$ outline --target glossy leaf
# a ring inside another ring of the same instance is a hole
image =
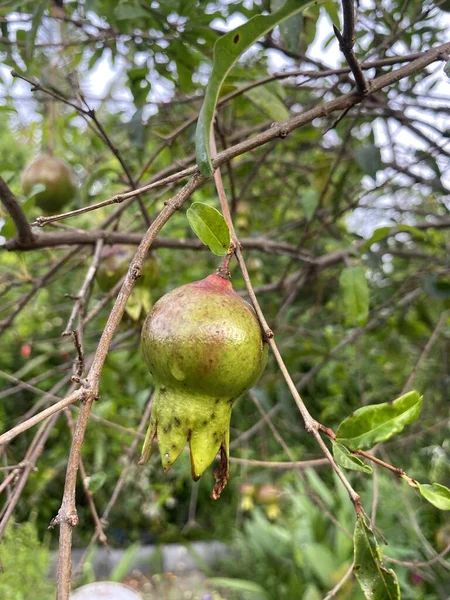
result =
[[[206,204],[198,202],[194,202],[187,211],[186,214],[190,225],[197,236],[204,244],[208,246],[213,253],[219,256],[223,256],[227,253],[230,243],[230,232],[223,216],[217,209]]]
[[[354,574],[367,600],[400,600],[401,596],[400,589],[397,577],[393,570],[389,569],[384,566],[377,541],[372,531],[366,523],[363,515],[358,515],[354,533]]]
[[[370,466],[365,464],[362,460],[355,456],[343,445],[341,443],[333,442],[333,453],[336,463],[341,467],[350,470],[358,471],[367,473],[372,475],[373,470]]]
[[[436,507],[441,510],[450,510],[450,489],[443,485],[436,483],[430,484],[419,484],[419,490],[421,494],[425,499]]]
[[[419,416],[423,398],[417,391],[410,391],[392,402],[366,406],[358,409],[341,423],[337,430],[337,440],[351,450],[361,449],[366,450],[381,442],[385,441],[403,430],[406,425],[416,420]]]
[[[365,270],[361,267],[349,267],[342,270],[339,281],[341,289],[345,316],[347,324],[360,326],[366,324],[369,310],[369,290],[365,274]]]
[[[257,15],[244,24],[225,34],[218,39],[214,46],[213,66],[206,90],[203,104],[198,119],[196,134],[196,157],[200,172],[206,176],[212,175],[213,171],[211,160],[210,139],[211,128],[220,89],[226,77],[233,66],[243,53],[247,50],[262,36],[282,21],[300,12],[309,6],[318,3],[304,0],[287,0],[281,9],[269,15]]]

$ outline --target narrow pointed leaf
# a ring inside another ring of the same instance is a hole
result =
[[[222,587],[231,590],[243,592],[254,595],[258,598],[262,599],[266,599],[267,595],[263,587],[256,583],[252,581],[240,579],[230,578],[215,577],[208,580],[210,584],[218,587]]]
[[[223,256],[227,253],[230,243],[230,232],[224,218],[220,212],[213,207],[199,202],[194,202],[187,211],[186,215],[191,226],[194,232],[203,243],[208,246],[213,253],[219,256]]]
[[[351,454],[349,450],[343,445],[339,443],[333,442],[333,453],[336,463],[341,467],[349,470],[360,471],[370,474],[374,471],[372,468],[364,463],[361,459]]]
[[[243,53],[247,50],[261,37],[279,23],[305,9],[309,6],[319,4],[318,0],[309,1],[305,0],[287,0],[281,9],[269,15],[257,15],[244,24],[227,33],[219,38],[214,45],[213,62],[213,67],[206,90],[204,101],[198,119],[196,134],[196,150],[197,162],[200,171],[204,176],[209,176],[213,173],[210,148],[210,133],[220,89],[226,77],[233,66]]]
[[[26,48],[25,53],[29,61],[33,55],[36,39],[38,29],[41,24],[43,14],[48,3],[48,0],[42,0],[35,8],[32,20],[32,24],[31,29],[27,32],[26,41]]]
[[[416,391],[411,391],[393,401],[379,404],[366,406],[358,409],[341,423],[337,430],[337,441],[351,450],[361,449],[366,450],[402,431],[406,425],[416,420],[420,413],[423,397]]]
[[[387,569],[383,564],[377,541],[372,531],[367,525],[363,516],[359,514],[356,524],[354,534],[354,574],[367,600],[401,600],[400,588],[396,574],[391,569]]]
[[[441,510],[450,510],[450,489],[443,485],[436,483],[430,484],[419,484],[419,490],[421,494],[425,499],[436,507]]]

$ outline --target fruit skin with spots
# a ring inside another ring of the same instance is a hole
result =
[[[61,211],[74,197],[77,189],[75,175],[71,167],[64,161],[52,155],[44,155],[37,158],[26,167],[22,175],[22,188],[25,195],[29,195],[35,185],[40,184],[45,185],[45,190],[38,192],[35,197],[35,204],[46,214],[55,214]]]
[[[142,349],[148,367],[154,378],[156,387],[148,430],[141,459],[141,465],[150,457],[152,439],[157,436],[163,466],[165,470],[170,469],[188,441],[190,446],[192,478],[197,481],[220,450],[220,465],[215,474],[216,484],[211,496],[217,500],[228,478],[229,428],[233,401],[254,385],[264,370],[267,359],[267,345],[264,341],[261,329],[253,308],[234,291],[230,282],[219,275],[213,274],[202,280],[182,286],[168,293],[157,302],[145,321],[142,332]]]

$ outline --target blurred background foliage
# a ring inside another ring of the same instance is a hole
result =
[[[222,169],[239,238],[267,241],[245,251],[251,278],[288,368],[313,416],[332,428],[359,406],[392,400],[400,394],[444,311],[450,310],[448,133],[450,129],[447,82],[438,64],[401,81],[337,120],[335,114],[321,118],[283,138],[234,159]],[[72,103],[90,106],[137,183],[193,164],[195,123],[211,64],[213,42],[224,30],[278,4],[243,0],[216,2],[169,0],[158,2],[92,0],[57,2],[18,0],[0,3],[0,173],[23,203],[19,178],[26,164],[49,147],[73,167],[80,187],[72,209],[110,198],[130,186],[118,158],[74,108],[10,76],[12,69],[48,89],[57,89]],[[186,454],[164,475],[157,456],[143,468],[127,453],[153,387],[139,350],[140,319],[124,317],[104,369],[94,414],[104,420],[90,422],[82,454],[93,499],[101,515],[125,466],[131,463],[122,492],[108,519],[107,537],[112,546],[214,538],[231,543],[239,557],[225,562],[214,575],[259,583],[267,598],[316,600],[339,580],[351,563],[352,506],[327,466],[303,473],[233,462],[230,482],[218,504],[210,501],[211,469],[194,489]],[[71,372],[75,355],[71,339],[61,336],[92,257],[93,246],[84,245],[37,293],[0,337],[0,431],[6,431],[24,415],[53,401],[4,378],[5,372],[46,392]],[[450,485],[449,405],[450,325],[448,315],[415,375],[415,387],[426,396],[420,420],[380,449],[380,455],[406,470],[411,477]],[[332,32],[332,22],[339,26],[339,4],[330,0],[287,22],[245,54],[225,83],[222,96],[279,70],[318,70],[345,65]],[[387,540],[386,555],[400,561],[427,560],[449,543],[447,517],[383,472],[372,476],[349,474]],[[352,90],[351,77],[342,74],[319,77],[296,75],[236,96],[219,109],[217,123],[219,151],[286,118]],[[444,41],[449,24],[447,2],[360,1],[356,49],[362,62],[423,51]],[[70,437],[65,416],[59,416],[13,516],[17,522],[27,522],[35,512],[34,526],[40,541],[60,506]],[[319,457],[318,449],[307,434],[273,358],[253,392],[297,460]],[[57,247],[28,252],[1,252],[0,318],[6,320],[22,297],[69,250]],[[232,418],[232,457],[269,461],[289,460],[249,395],[237,401]],[[152,302],[174,287],[206,276],[219,265],[216,257],[203,249],[159,247],[152,253],[159,265],[159,276],[148,292]],[[395,566],[406,598],[435,600],[448,598],[448,561],[442,558],[425,567]],[[339,281],[343,267],[362,266],[369,292],[369,314],[358,322]],[[96,230],[115,209],[115,204],[65,221],[53,230]],[[77,491],[80,524],[74,531],[74,545],[85,547],[95,528],[81,482]],[[243,506],[242,484],[276,488],[276,516],[256,501]],[[112,305],[110,301],[85,328],[85,356],[93,353]],[[174,240],[195,240],[185,217],[185,206],[164,227],[160,236]],[[1,455],[5,465],[22,461],[33,435],[33,429],[15,439]],[[141,198],[153,219],[179,185],[171,184]],[[118,230],[143,234],[145,225],[135,202],[119,219]],[[218,205],[213,183],[206,183],[192,199]],[[362,596],[351,579],[337,597],[352,600]],[[96,282],[90,295],[89,310],[97,305],[105,295]],[[358,246],[381,228],[409,225],[376,237],[374,243]],[[354,248],[345,260],[310,261]],[[31,200],[23,205],[30,222],[40,213]],[[244,294],[244,283],[233,264],[233,285]],[[379,66],[365,72],[369,78],[392,68]],[[288,244],[291,249],[271,248],[270,242]],[[55,548],[58,537],[54,531],[47,543]],[[16,543],[9,532],[3,546]],[[230,593],[247,598],[245,588]],[[9,237],[5,213],[4,238]]]

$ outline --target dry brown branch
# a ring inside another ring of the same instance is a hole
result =
[[[0,323],[0,335],[10,327],[16,317],[21,311],[41,288],[46,285],[49,281],[67,261],[78,253],[78,247],[72,249],[52,266],[47,272],[47,273],[34,282],[31,290],[24,295],[22,297],[17,303],[16,307],[8,317]]]
[[[94,255],[90,266],[87,272],[84,280],[72,309],[72,311],[65,329],[62,335],[70,335],[73,330],[73,324],[79,312],[83,312],[85,306],[86,298],[91,286],[101,259],[101,255],[104,243],[102,239],[99,239],[96,243]]]
[[[355,21],[354,0],[342,0],[344,26],[342,35],[335,25],[332,26],[339,43],[340,48],[345,57],[354,77],[359,92],[364,95],[368,93],[370,89],[365,79],[363,72],[354,52],[353,48],[355,41]]]
[[[304,421],[305,430],[313,435],[321,449],[347,491],[357,513],[362,512],[360,498],[351,485],[341,469],[337,464],[321,436],[319,425],[310,414],[291,377],[275,341],[273,333],[268,324],[260,307],[253,288],[238,239],[235,232],[221,175],[219,168],[214,173],[214,178],[223,214],[231,233],[231,247],[235,254],[248,292],[262,329],[263,334],[274,356],[294,400]],[[214,133],[211,133],[211,150],[213,157],[216,151]]]
[[[125,483],[129,472],[133,465],[132,458],[135,457],[139,442],[145,437],[144,431],[149,421],[152,402],[152,394],[151,394],[141,418],[137,431],[134,432],[134,439],[128,451],[128,464],[124,467],[116,484],[106,507],[101,516],[101,523],[103,528],[107,528],[109,515],[116,502]],[[75,575],[81,574],[84,563],[99,537],[99,531],[96,530],[84,552],[75,570]]]
[[[165,223],[170,218],[204,181],[204,177],[194,176],[165,206],[149,228],[137,250],[124,281],[98,345],[92,364],[87,377],[86,388],[82,390],[86,398],[80,409],[69,456],[62,504],[55,521],[60,525],[60,549],[57,579],[57,600],[68,600],[71,580],[71,557],[72,529],[77,523],[78,519],[75,500],[75,493],[77,474],[82,445],[93,402],[98,397],[98,389],[101,372],[115,331],[121,319],[136,279],[140,276],[142,266],[153,241]]]
[[[24,213],[23,212],[16,198],[2,177],[0,177],[0,200],[11,217],[15,225],[17,232],[17,240],[18,244],[23,243],[27,244],[32,242],[34,238],[31,228]]]
[[[267,143],[272,140],[283,139],[293,131],[317,118],[327,116],[333,112],[345,110],[361,102],[361,93],[350,93],[342,96],[322,105],[309,110],[285,122],[275,124],[261,134],[235,145],[218,154],[213,161],[214,169],[235,157]],[[370,82],[370,90],[371,94],[381,90],[385,87],[413,74],[417,73],[423,70],[430,64],[438,60],[442,60],[445,55],[450,52],[450,42],[427,51],[406,65],[390,73],[384,74]],[[171,183],[198,172],[196,167],[191,167],[180,172],[131,191],[116,195],[107,202],[111,203],[122,202],[146,192],[154,188]]]

